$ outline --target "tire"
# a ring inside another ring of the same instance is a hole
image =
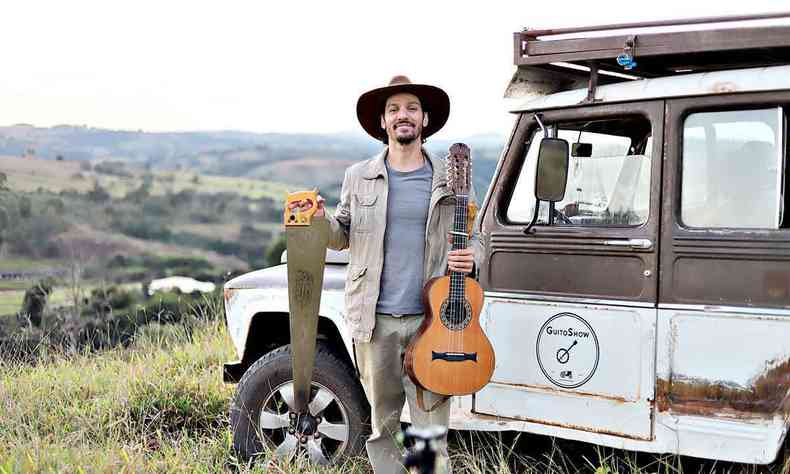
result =
[[[233,437],[233,447],[239,457],[245,461],[263,455],[269,449],[274,455],[289,458],[299,451],[306,451],[311,461],[320,464],[341,462],[345,458],[359,456],[364,453],[365,442],[370,432],[369,417],[370,409],[360,383],[353,374],[355,370],[342,360],[324,343],[317,341],[311,396],[311,412],[322,407],[316,437],[309,437],[307,444],[299,443],[299,438],[289,433],[288,399],[292,394],[292,363],[289,345],[279,347],[260,358],[246,371],[239,383],[230,410],[230,418]],[[262,419],[262,409],[266,413]]]

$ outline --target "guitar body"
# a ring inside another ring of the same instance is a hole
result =
[[[480,326],[479,317],[483,304],[483,291],[479,284],[464,273],[452,269],[448,264],[449,275],[429,280],[423,289],[423,301],[426,317],[407,349],[404,360],[404,368],[415,384],[431,392],[443,395],[464,395],[477,392],[488,383],[494,370],[495,358],[492,346]],[[453,227],[447,231],[452,241],[452,250],[467,249],[468,229],[471,158],[469,147],[461,143],[451,145],[447,159],[447,185],[455,196],[455,209]]]
[[[444,395],[464,395],[477,392],[488,383],[494,370],[495,358],[492,346],[479,324],[479,317],[483,302],[483,291],[479,284],[473,279],[466,277],[463,310],[459,312],[456,306],[455,317],[449,306],[453,305],[448,298],[451,282],[451,276],[432,278],[423,289],[423,299],[426,315],[422,325],[408,347],[405,355],[404,366],[411,379],[428,391]]]

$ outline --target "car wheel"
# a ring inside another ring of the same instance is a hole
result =
[[[353,370],[326,345],[318,341],[316,349],[316,355],[309,406],[311,416],[309,425],[295,429],[292,422],[293,392],[292,367],[290,346],[283,346],[268,353],[254,363],[245,373],[239,383],[230,411],[234,450],[244,461],[271,450],[273,457],[280,459],[290,459],[299,453],[306,453],[311,462],[318,464],[331,464],[347,457],[362,455],[369,432],[369,407],[360,384],[353,374]]]

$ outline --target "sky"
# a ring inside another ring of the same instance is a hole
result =
[[[435,137],[448,140],[483,133],[507,134],[514,119],[507,113],[502,95],[514,71],[512,33],[527,27],[561,27],[706,16],[783,11],[783,1],[753,0],[747,2],[718,0],[606,1],[429,1],[304,1],[300,0],[216,1],[138,0],[68,1],[5,0],[0,19],[0,125],[27,123],[42,127],[63,124],[145,131],[240,130],[256,132],[315,133],[362,132],[355,115],[356,100],[363,91],[385,85],[395,74],[406,74],[413,81],[441,86],[451,97],[451,113],[446,127]]]

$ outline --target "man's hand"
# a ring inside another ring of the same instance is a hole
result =
[[[466,274],[471,273],[474,267],[474,251],[470,248],[464,248],[466,249],[452,250],[448,251],[448,266],[450,270]],[[452,234],[448,234],[448,242],[452,244]]]
[[[289,208],[293,211],[298,209],[299,212],[304,212],[312,208],[312,202],[309,200],[302,200],[300,201],[295,201],[289,204]],[[325,217],[324,204],[325,200],[321,195],[317,195],[317,202],[318,208],[315,214],[316,217]]]

